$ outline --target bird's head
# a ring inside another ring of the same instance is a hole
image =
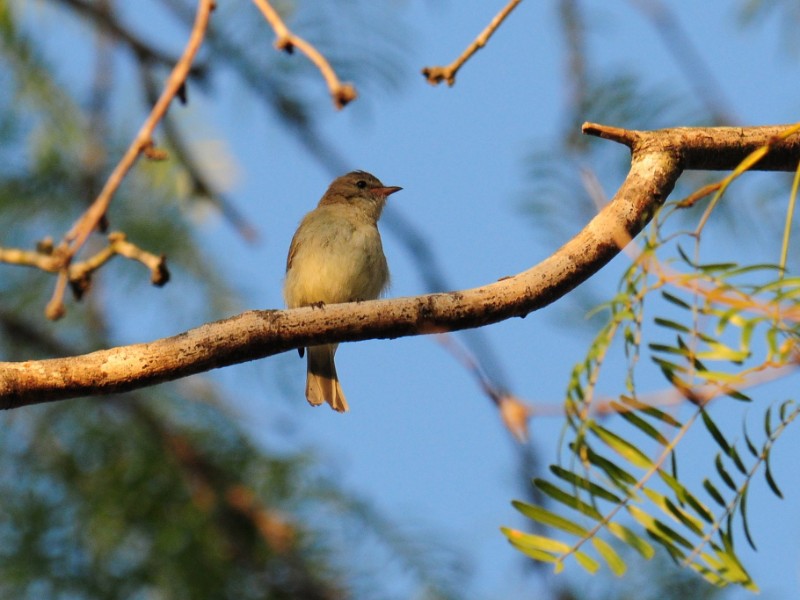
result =
[[[320,201],[320,206],[336,204],[347,204],[358,208],[374,216],[376,220],[380,215],[388,196],[403,188],[395,186],[386,186],[372,174],[362,171],[353,171],[334,180]]]

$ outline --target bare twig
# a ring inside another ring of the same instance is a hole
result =
[[[153,147],[152,134],[173,100],[182,90],[194,60],[207,30],[210,14],[215,8],[215,0],[200,0],[194,26],[182,56],[173,69],[166,83],[164,91],[126,152],[111,174],[94,202],[66,235],[62,243],[53,255],[62,260],[61,268],[65,273],[69,268],[69,264],[104,217],[114,195],[125,177],[137,160],[140,155]],[[63,315],[63,294],[65,289],[66,275],[61,275],[48,307],[48,318],[57,318]]]
[[[191,182],[192,194],[209,201],[215,205],[221,213],[242,237],[245,241],[254,242],[260,237],[257,229],[246,218],[230,200],[215,190],[212,184],[195,161],[181,134],[177,125],[168,112],[164,117],[161,124],[170,148],[170,152],[173,157],[185,170]],[[151,68],[143,64],[140,69],[147,99],[153,104],[158,100],[158,89],[155,76]]]
[[[310,43],[290,31],[283,21],[278,13],[271,5],[268,0],[253,0],[257,7],[261,12],[276,34],[275,48],[291,54],[295,48],[299,49],[320,71],[325,80],[336,108],[340,109],[357,98],[357,92],[354,86],[348,83],[342,83],[325,57]]]
[[[108,245],[84,261],[70,263],[64,268],[64,257],[60,255],[60,247],[53,250],[48,242],[42,243],[36,251],[31,251],[0,247],[0,262],[37,268],[43,271],[59,274],[54,297],[62,298],[68,282],[78,299],[89,288],[91,276],[94,272],[116,255],[140,262],[150,270],[152,283],[159,286],[164,285],[169,279],[165,258],[145,251],[127,241],[124,234],[120,232],[113,232],[108,235]],[[55,302],[51,300],[46,309],[47,317],[54,320],[63,316],[63,302]]]
[[[455,78],[458,71],[463,65],[468,60],[480,49],[484,47],[490,38],[513,10],[523,0],[511,0],[492,20],[489,24],[455,61],[446,66],[436,66],[426,67],[422,69],[422,74],[426,77],[427,81],[433,85],[446,81],[450,87],[455,83]]]

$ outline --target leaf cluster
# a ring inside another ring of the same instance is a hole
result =
[[[533,559],[553,564],[559,572],[571,558],[592,574],[604,563],[615,575],[623,575],[628,565],[610,541],[622,544],[649,560],[659,545],[677,563],[691,569],[716,586],[736,584],[751,590],[757,589],[740,558],[735,542],[735,529],[740,528],[749,546],[756,547],[748,522],[748,493],[759,471],[771,492],[783,497],[769,464],[773,445],[800,413],[797,403],[791,399],[764,410],[764,433],[759,441],[745,427],[738,443],[712,417],[711,402],[751,401],[745,390],[766,378],[785,376],[797,368],[799,279],[786,276],[781,266],[753,264],[705,263],[688,255],[679,242],[688,236],[696,242],[695,255],[700,255],[701,231],[666,234],[664,224],[680,203],[666,207],[634,251],[635,257],[623,275],[618,294],[601,307],[608,315],[583,361],[575,365],[566,393],[565,457],[550,469],[551,478],[536,478],[534,484],[548,502],[513,504],[521,513],[546,530],[535,534],[508,528],[502,529],[512,544]],[[717,449],[699,486],[679,476],[678,446],[698,423]],[[598,399],[597,388],[603,364],[619,343],[627,360],[624,392],[611,399]],[[641,356],[647,356],[669,383],[669,390],[645,399],[637,390],[635,374],[642,369]],[[648,318],[644,305],[655,305],[655,315]],[[689,413],[681,419],[678,409]],[[561,507],[554,511],[548,503]]]

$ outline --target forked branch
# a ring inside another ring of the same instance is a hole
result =
[[[192,32],[181,57],[173,69],[165,85],[164,90],[131,144],[112,172],[95,200],[74,225],[54,251],[54,255],[61,260],[58,281],[53,295],[45,312],[49,318],[59,318],[64,314],[63,297],[69,277],[69,266],[73,258],[80,250],[106,214],[113,197],[127,174],[134,165],[141,154],[159,155],[154,149],[153,132],[176,96],[183,96],[185,83],[206,33],[211,12],[215,9],[215,0],[200,0]]]

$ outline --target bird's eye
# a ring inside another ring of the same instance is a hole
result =
[[[365,180],[359,180],[356,182],[356,186],[361,189],[363,189],[367,187],[367,184]]]

